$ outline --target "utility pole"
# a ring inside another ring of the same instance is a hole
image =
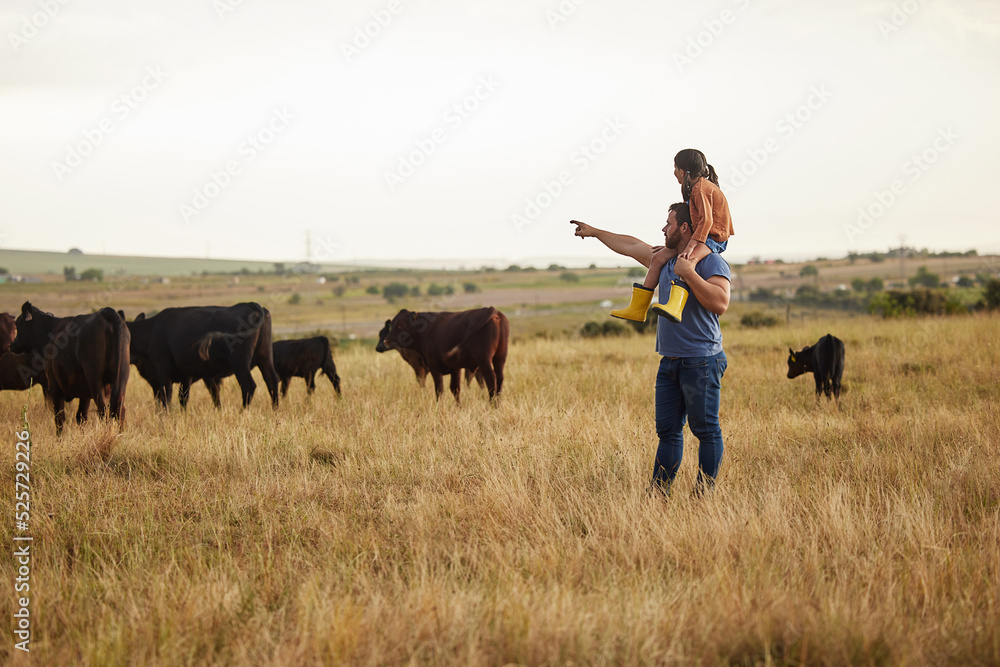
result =
[[[901,234],[900,237],[900,277],[903,289],[907,285],[906,279],[905,258],[906,254],[905,245],[905,235]]]

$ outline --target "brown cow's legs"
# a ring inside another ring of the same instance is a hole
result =
[[[460,404],[461,376],[461,368],[450,375],[450,390],[454,397],[457,404]]]

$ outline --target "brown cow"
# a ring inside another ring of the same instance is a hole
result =
[[[95,313],[70,317],[59,318],[24,302],[21,314],[16,321],[17,335],[11,346],[12,353],[34,353],[41,356],[55,417],[56,434],[61,434],[65,419],[65,402],[76,398],[80,400],[76,421],[81,422],[86,419],[90,400],[95,401],[100,416],[104,418],[110,409],[110,417],[123,423],[125,414],[124,399],[130,366],[129,347],[130,335],[123,318],[111,308],[104,308]]]
[[[0,354],[4,354],[10,351],[10,346],[16,336],[16,332],[15,319],[13,315],[6,313],[0,313]]]
[[[434,378],[436,396],[440,398],[443,391],[443,375],[450,375],[450,389],[458,403],[460,392],[460,373],[462,369],[474,368],[485,384],[492,400],[501,394],[504,376],[503,371],[508,351],[509,323],[505,315],[491,306],[462,312],[413,312],[403,309],[389,323],[387,332],[381,336],[376,351],[383,352],[389,349],[405,350],[416,354],[420,363]]]
[[[426,378],[428,371],[419,353],[412,349],[406,348],[399,348],[397,350],[403,358],[411,367],[414,371],[418,382],[422,387],[426,385]],[[480,387],[486,387],[485,382],[481,376],[477,374],[475,367],[465,369],[465,374],[467,385],[470,385],[473,378],[476,379]],[[382,341],[391,329],[391,320],[386,320],[384,326],[378,336],[379,341]]]

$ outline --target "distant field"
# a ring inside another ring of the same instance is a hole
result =
[[[128,423],[122,435],[94,421],[55,439],[51,414],[36,393],[31,398],[31,656],[13,650],[11,634],[0,645],[0,662],[13,665],[116,664],[769,664],[1000,665],[1000,317],[981,315],[883,322],[866,316],[799,322],[763,331],[726,327],[727,370],[721,412],[726,449],[716,494],[699,502],[691,498],[697,450],[690,439],[673,498],[666,503],[645,494],[655,446],[651,392],[657,360],[650,336],[600,339],[520,337],[511,347],[504,398],[492,408],[479,388],[467,389],[462,407],[420,388],[399,355],[351,345],[334,351],[345,394],[339,401],[324,378],[310,400],[299,380],[276,413],[267,405],[261,380],[251,409],[240,412],[235,381],[225,381],[222,411],[214,410],[202,385],[195,386],[188,411],[159,412],[144,381],[133,372],[127,395]],[[847,343],[842,409],[814,400],[811,378],[784,379],[787,347],[805,345],[830,330]],[[0,500],[14,508],[14,435],[27,392],[0,392],[9,440],[0,457]],[[0,600],[0,616],[13,618],[13,583]],[[15,560],[0,558],[0,579],[15,581]],[[13,515],[8,513],[7,545],[13,545]]]

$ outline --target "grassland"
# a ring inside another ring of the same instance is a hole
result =
[[[764,331],[725,327],[730,366],[724,381],[722,415],[726,451],[716,493],[703,500],[687,497],[696,472],[693,441],[669,502],[645,495],[654,449],[652,390],[657,359],[649,336],[602,339],[517,337],[511,348],[504,399],[494,408],[478,388],[466,389],[462,406],[434,400],[395,353],[378,355],[367,346],[342,346],[334,356],[345,387],[340,401],[324,379],[310,400],[299,381],[276,413],[259,392],[251,409],[241,412],[235,382],[226,381],[222,411],[213,410],[204,387],[195,387],[188,411],[159,412],[137,373],[128,387],[128,427],[119,435],[105,424],[71,425],[59,440],[39,395],[28,402],[32,436],[32,654],[27,656],[0,642],[0,660],[7,664],[959,664],[1000,664],[1000,318],[979,316],[885,322],[867,317],[811,319]],[[814,399],[810,378],[784,379],[786,348],[810,343],[830,330],[847,342],[845,389],[840,408]],[[13,508],[13,439],[26,393],[2,392],[0,408],[11,434],[0,458],[0,499]],[[14,561],[3,558],[0,573],[11,588],[0,597],[0,616],[10,619],[14,609]]]

